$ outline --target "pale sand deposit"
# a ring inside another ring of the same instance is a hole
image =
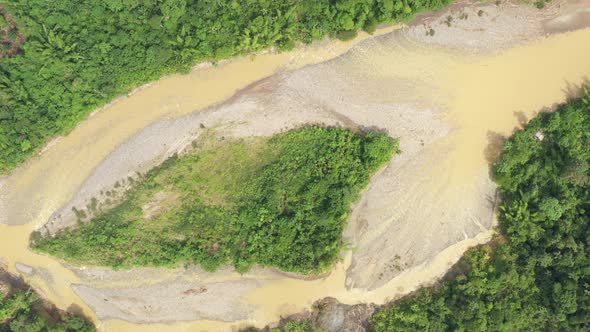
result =
[[[546,106],[563,101],[571,90],[590,75],[590,29],[545,37],[545,23],[584,9],[577,2],[575,11],[566,6],[550,8],[544,15],[514,5],[475,5],[496,16],[470,16],[461,22],[462,33],[453,30],[453,26],[439,29],[434,36],[426,38],[422,24],[364,41],[339,58],[300,69],[281,72],[252,85],[220,105],[209,106],[236,89],[270,73],[262,57],[253,61],[260,64],[247,73],[250,62],[231,62],[219,68],[204,69],[205,74],[169,77],[100,112],[5,180],[1,200],[4,222],[29,224],[16,227],[0,226],[0,252],[13,272],[17,261],[34,268],[27,280],[63,309],[74,303],[99,320],[101,330],[228,330],[247,323],[262,325],[305,308],[316,300],[330,295],[345,303],[371,302],[383,303],[439,279],[468,247],[489,240],[494,222],[495,188],[488,175],[488,157],[492,157],[500,137],[508,135],[524,119]],[[354,247],[328,276],[314,280],[301,280],[267,269],[256,269],[241,276],[229,268],[210,274],[197,269],[139,269],[126,271],[92,268],[66,268],[52,258],[32,253],[27,247],[27,234],[54,215],[47,229],[53,230],[72,223],[71,206],[81,206],[136,170],[146,170],[192,141],[201,133],[200,123],[226,137],[267,135],[310,122],[380,128],[401,139],[402,155],[395,157],[387,168],[374,177],[360,202],[355,206],[345,236]],[[134,325],[120,320],[143,323],[209,320],[171,325]],[[527,11],[525,29],[510,18]],[[515,25],[513,35],[506,26]],[[208,106],[206,110],[190,113]]]

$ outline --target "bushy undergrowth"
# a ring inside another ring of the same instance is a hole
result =
[[[221,141],[184,156],[172,158],[149,173],[121,204],[73,230],[65,231],[52,238],[37,239],[33,244],[36,249],[78,264],[104,265],[118,268],[136,266],[173,266],[182,262],[199,264],[209,271],[225,264],[232,264],[240,271],[244,271],[253,265],[272,266],[288,271],[307,273],[322,271],[335,262],[343,248],[341,234],[351,205],[357,198],[360,190],[367,185],[370,176],[389,161],[398,148],[397,141],[384,134],[370,133],[361,134],[338,128],[304,127],[265,139],[234,141]]]

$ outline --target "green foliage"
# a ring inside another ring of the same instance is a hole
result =
[[[7,6],[27,39],[19,55],[0,60],[0,174],[9,171],[37,150],[53,136],[68,132],[91,111],[135,87],[169,73],[185,72],[198,61],[214,60],[252,53],[274,46],[281,50],[291,50],[297,42],[309,43],[326,36],[338,36],[345,39],[353,37],[358,29],[373,31],[378,24],[407,20],[413,13],[441,7],[452,0],[412,0],[408,1],[376,0],[289,0],[279,1],[257,0],[108,0],[75,1],[71,0],[12,0]]]
[[[341,235],[351,204],[357,199],[358,193],[368,182],[369,176],[389,161],[398,148],[397,141],[384,134],[371,133],[361,134],[338,128],[306,127],[264,139],[235,141],[227,140],[211,143],[188,155],[171,158],[159,167],[149,172],[121,204],[75,229],[58,234],[55,238],[34,239],[34,248],[79,264],[105,265],[119,268],[135,266],[172,266],[184,262],[201,264],[206,270],[213,270],[224,264],[231,263],[241,272],[255,264],[278,267],[283,270],[310,273],[326,270],[338,257],[343,247]]]
[[[534,6],[535,5],[537,9],[541,9],[545,8],[547,2],[548,4],[549,0],[540,0],[535,2],[534,1]]]
[[[590,185],[588,181],[590,156],[590,107],[590,93],[584,98],[572,101],[560,107],[557,112],[541,114],[506,142],[501,157],[494,167],[496,180],[500,187],[502,198],[499,217],[502,236],[493,244],[470,250],[456,268],[462,272],[454,280],[443,283],[442,287],[422,289],[417,295],[405,299],[376,313],[370,321],[375,332],[388,331],[586,331],[590,329],[590,255],[587,251],[590,244]]]
[[[358,34],[356,30],[345,30],[336,34],[336,38],[337,38],[344,41],[351,40],[357,37]]]
[[[314,332],[317,330],[313,328],[309,322],[303,321],[290,320],[285,323],[284,326],[275,328],[269,330],[268,328],[263,329],[259,329],[254,327],[252,327],[245,329],[239,331],[241,332],[259,332],[263,331],[278,332]]]
[[[283,329],[284,332],[311,332],[311,328],[309,324],[310,323],[294,321],[290,321],[285,324],[285,325]]]
[[[59,311],[53,307],[44,304],[34,292],[17,289],[11,291],[9,295],[0,294],[0,331],[13,332],[91,332],[95,331],[94,326],[88,321],[82,317]]]

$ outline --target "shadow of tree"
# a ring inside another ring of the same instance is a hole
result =
[[[10,273],[0,266],[0,285],[7,285],[9,289],[10,288],[14,289],[15,290],[22,290],[26,291],[29,287],[25,282],[23,278],[19,276],[14,275]]]
[[[582,84],[574,84],[568,81],[565,82],[566,86],[562,91],[564,92],[568,101],[574,99],[581,98],[584,94],[584,87],[589,88],[590,88],[590,80],[588,76],[585,76],[582,80]]]
[[[389,133],[386,129],[376,126],[364,126],[360,125],[359,127],[358,125],[358,132],[363,134],[367,133],[372,132],[376,133],[381,134],[389,135]]]
[[[561,90],[566,97],[565,102],[561,102],[553,103],[552,105],[541,108],[538,112],[535,113],[535,116],[539,114],[539,113],[552,112],[556,111],[560,106],[569,101],[575,99],[581,98],[584,94],[585,88],[590,88],[590,79],[586,76],[582,78],[582,82],[578,84],[575,84],[565,80],[565,87]]]
[[[487,131],[487,145],[484,151],[485,158],[489,166],[489,174],[493,180],[493,173],[494,164],[500,156],[504,144],[507,138],[501,134],[493,131]],[[590,88],[590,80],[586,75],[580,84],[575,84],[565,80],[565,87],[562,91],[566,97],[566,102],[575,99],[581,98],[586,93],[586,89]],[[522,129],[530,120],[523,111],[514,111],[514,115],[518,122],[518,126],[514,128],[511,135]],[[546,112],[554,112],[565,103],[560,102],[542,108],[537,112],[533,113],[532,119],[538,115],[538,114]]]
[[[496,161],[500,154],[503,146],[507,138],[505,136],[493,131],[488,131],[486,135],[487,135],[487,145],[484,151],[484,155],[488,164],[492,165]]]
[[[520,126],[522,127],[528,123],[528,119],[526,115],[523,111],[516,111],[513,113],[517,120]]]
[[[68,307],[66,311],[71,314],[79,316],[84,316],[84,312],[82,307],[77,304],[73,303]]]

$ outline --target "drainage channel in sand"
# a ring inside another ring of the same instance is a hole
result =
[[[410,179],[423,180],[415,183],[402,182],[413,196],[406,207],[397,212],[389,212],[387,219],[369,225],[369,231],[361,231],[353,235],[358,248],[337,265],[329,276],[316,280],[301,280],[284,277],[271,279],[265,284],[243,293],[242,301],[257,308],[250,315],[251,319],[234,324],[206,321],[168,325],[137,325],[117,320],[98,321],[99,328],[106,331],[162,331],[167,329],[175,331],[228,330],[252,321],[258,325],[277,320],[279,316],[293,313],[308,307],[313,301],[329,295],[347,303],[370,302],[382,303],[439,278],[467,247],[487,240],[492,233],[484,231],[436,251],[429,261],[415,263],[413,267],[397,274],[395,279],[378,282],[362,275],[362,269],[378,273],[394,252],[396,242],[396,228],[406,220],[421,222],[407,227],[436,234],[433,220],[423,220],[452,209],[461,209],[468,196],[478,192],[471,188],[473,182],[487,175],[486,150],[495,139],[509,134],[525,118],[530,118],[537,110],[560,102],[590,75],[590,29],[553,36],[491,56],[473,56],[433,47],[405,45],[405,49],[392,53],[387,37],[373,46],[368,42],[361,51],[353,52],[334,65],[335,69],[359,76],[357,91],[364,91],[361,84],[373,81],[388,83],[397,82],[401,75],[405,82],[427,82],[427,87],[420,86],[412,89],[421,98],[429,99],[428,103],[439,103],[451,130],[449,134],[428,144],[422,152],[419,167],[404,174]],[[166,114],[182,114],[206,105],[197,103],[198,98],[186,99],[175,97],[174,84],[164,89],[169,97],[166,105],[162,105],[156,91],[169,80],[180,84],[177,88],[180,93],[190,84],[184,76],[174,76],[112,106],[130,113],[124,118],[133,123],[136,114],[138,124],[119,132],[115,125],[121,121],[119,115],[110,117],[110,108],[83,123],[72,133],[7,180],[10,190],[19,189],[19,198],[35,208],[19,207],[25,214],[9,214],[10,218],[23,218],[31,223],[21,226],[0,226],[0,252],[13,272],[17,261],[34,267],[31,283],[62,309],[73,303],[82,307],[87,314],[94,314],[71,289],[70,285],[83,283],[75,274],[49,257],[34,254],[27,247],[28,234],[68,200],[105,155],[136,131]],[[385,104],[395,102],[408,97],[391,95],[395,87],[365,92]],[[431,239],[414,234],[412,246],[428,246]],[[171,108],[156,115],[142,116],[142,111],[150,105],[155,109]],[[347,279],[356,279],[354,283],[374,290],[346,289]],[[220,99],[229,95],[235,87],[217,95]],[[445,151],[444,159],[437,158],[436,150]],[[391,168],[402,167],[401,161],[393,161]],[[366,70],[365,64],[372,64],[377,70]],[[5,189],[1,202],[8,202]],[[437,213],[422,214],[426,209]],[[152,282],[156,283],[167,278],[157,278]],[[217,72],[211,79],[218,78],[221,72]],[[423,174],[425,170],[430,172],[426,179]],[[232,70],[225,73],[232,78]],[[245,275],[244,279],[256,277]]]

